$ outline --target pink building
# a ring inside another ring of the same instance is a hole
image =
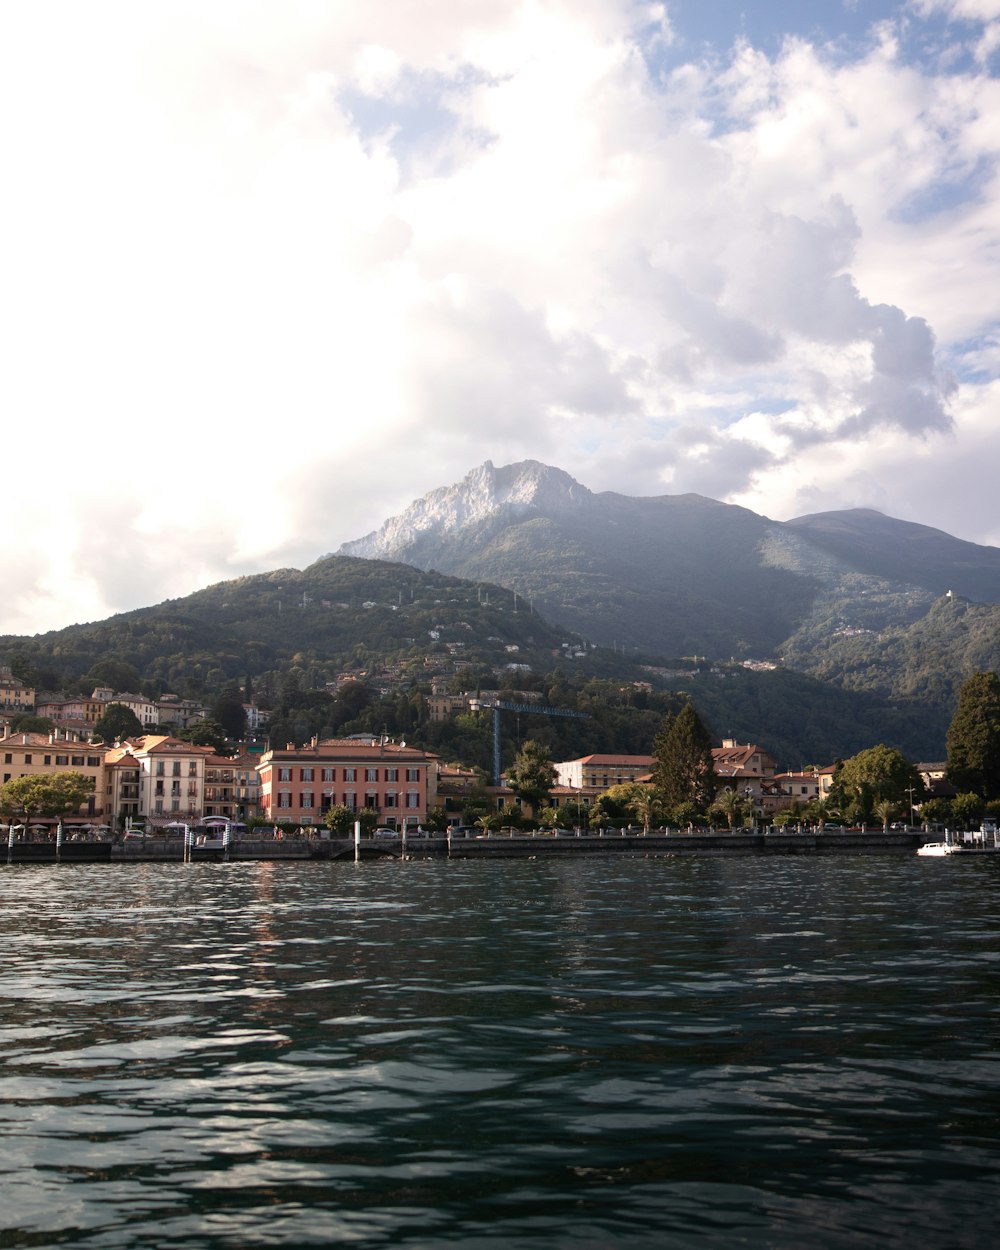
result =
[[[353,810],[367,808],[378,812],[379,823],[390,828],[416,827],[426,820],[428,810],[437,803],[437,758],[420,750],[374,738],[315,741],[306,746],[265,751],[257,768],[261,778],[260,813],[264,819],[306,825],[321,824],[329,807],[340,805]]]

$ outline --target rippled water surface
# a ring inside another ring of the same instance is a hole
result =
[[[592,859],[561,861],[103,866],[0,869],[0,1246],[215,1247],[327,1245],[496,1247],[995,1246],[1000,1196],[1000,858],[873,858]]]

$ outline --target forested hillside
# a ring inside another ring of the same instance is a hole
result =
[[[290,569],[220,583],[189,596],[93,623],[29,638],[0,638],[0,657],[30,671],[37,685],[58,688],[86,688],[85,677],[99,660],[115,659],[134,667],[145,693],[215,693],[228,683],[250,677],[258,698],[274,699],[289,668],[297,669],[301,683],[319,688],[346,669],[368,672],[410,666],[422,674],[437,656],[443,664],[457,656],[475,664],[498,665],[518,661],[547,668],[563,642],[573,637],[530,612],[511,592],[405,566],[329,556],[302,571]]]

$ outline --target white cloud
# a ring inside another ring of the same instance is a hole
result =
[[[781,517],[818,498],[873,499],[902,516],[914,505],[899,465],[926,461],[941,473],[980,472],[996,358],[998,83],[984,70],[944,70],[900,55],[900,28],[884,23],[860,57],[839,60],[799,39],[772,58],[744,43],[720,59],[650,68],[675,49],[669,6],[613,0],[382,0],[347,6],[229,0],[61,3],[0,8],[0,156],[8,173],[0,248],[5,466],[20,466],[9,508],[2,629],[30,632],[187,592],[230,575],[314,559],[479,462],[536,457],[565,467],[594,489],[697,490]],[[924,0],[910,16],[976,20],[981,49],[991,40],[996,4]],[[989,508],[973,500],[961,519],[963,537],[995,533]],[[920,520],[952,514],[934,491],[923,491]],[[968,375],[957,398],[951,372]]]

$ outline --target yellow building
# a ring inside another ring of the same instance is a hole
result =
[[[20,733],[0,738],[0,784],[22,776],[56,776],[74,771],[94,781],[94,792],[76,814],[78,818],[99,819],[105,818],[104,796],[105,792],[104,761],[106,749],[103,745],[81,742],[75,738],[61,737],[58,731],[48,733]]]

